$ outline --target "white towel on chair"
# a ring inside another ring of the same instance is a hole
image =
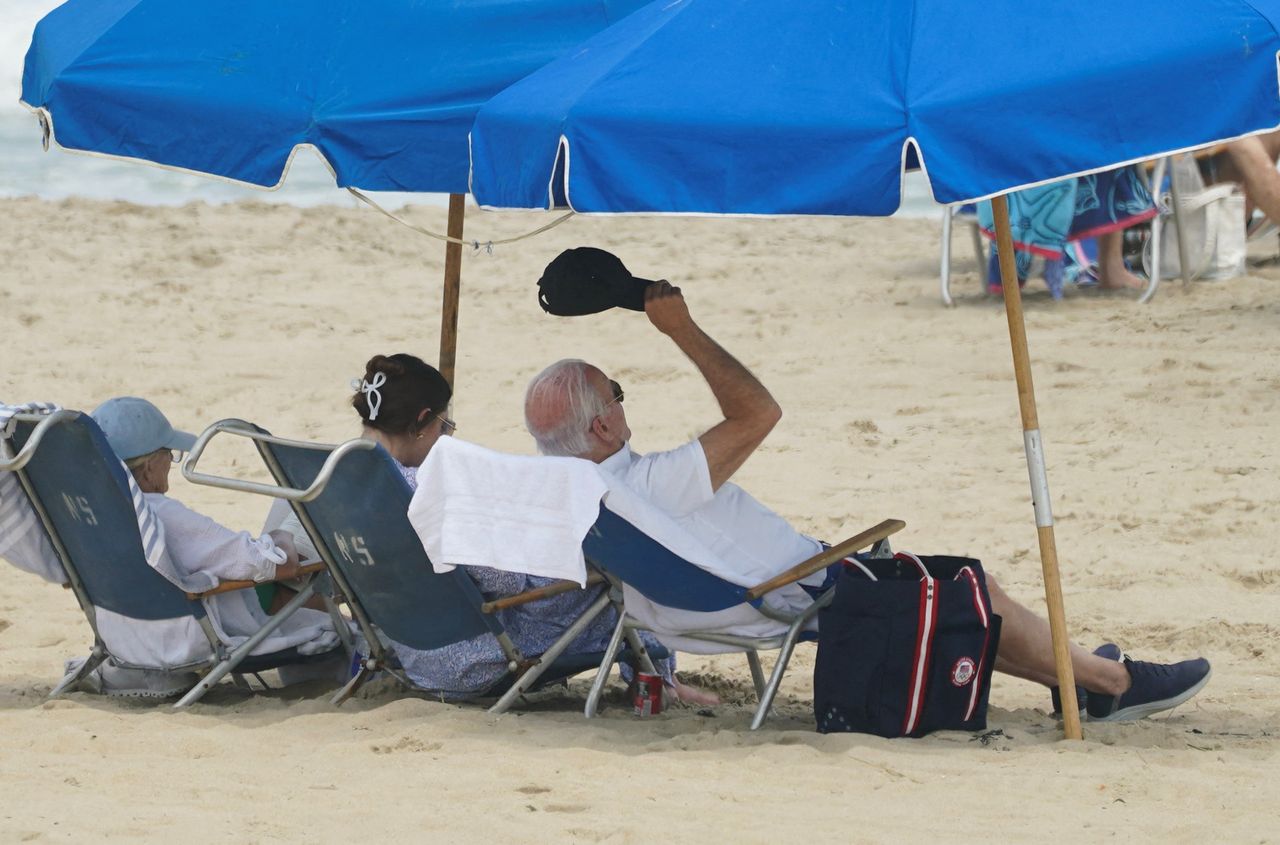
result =
[[[586,569],[581,542],[598,516],[600,500],[607,488],[600,471],[592,462],[573,458],[513,456],[447,437],[438,440],[418,471],[418,485],[409,507],[408,516],[437,572],[446,572],[458,565],[474,565],[586,583]]]

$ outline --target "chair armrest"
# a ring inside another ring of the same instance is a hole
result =
[[[193,600],[210,596],[254,587],[263,583],[271,583],[280,579],[268,579],[264,581],[240,580],[224,581],[209,590],[197,593],[186,592],[186,598]],[[301,565],[296,574],[289,579],[324,571],[326,567],[323,562],[314,562]]]
[[[889,519],[838,544],[800,563],[780,574],[748,590],[745,595],[748,601],[755,600],[780,587],[799,580],[815,573],[846,557],[860,548],[874,544],[903,529],[907,525],[903,520]]]
[[[35,414],[21,413],[14,416],[18,419],[36,424],[26,443],[16,455],[11,454],[10,443],[0,434],[0,470],[13,471],[23,469],[30,460],[48,430],[54,426],[76,419],[81,415],[79,411],[60,410],[49,414]]]
[[[539,588],[487,602],[481,603],[481,612],[491,614],[499,610],[521,605],[571,591],[582,589],[576,581],[564,580]],[[586,583],[587,588],[603,582],[603,577],[593,572],[588,577]]]
[[[310,502],[322,493],[339,462],[351,451],[377,449],[377,444],[370,440],[360,438],[349,440],[335,447],[327,444],[318,444],[281,438],[259,430],[251,424],[239,419],[224,419],[211,425],[200,434],[182,468],[183,477],[193,483],[241,492],[248,492],[299,502]],[[305,489],[228,478],[198,471],[197,466],[209,442],[220,433],[242,437],[250,440],[316,449],[331,450],[312,484]]]

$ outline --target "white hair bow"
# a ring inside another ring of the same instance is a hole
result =
[[[366,395],[369,407],[369,421],[375,421],[378,415],[382,399],[379,389],[386,383],[386,375],[379,370],[374,376],[372,383],[359,377],[353,379],[350,383],[352,388]]]

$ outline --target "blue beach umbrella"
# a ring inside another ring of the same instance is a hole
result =
[[[995,206],[1003,283],[1067,737],[1080,737],[1059,581],[1051,512],[1004,193],[1014,189],[1280,127],[1278,63],[1280,0],[1087,0],[1041,4],[1004,0],[658,0],[494,97],[479,111],[472,133],[472,192],[482,206],[508,208],[570,207],[579,212],[795,215],[887,215],[898,209],[904,166],[920,165],[938,202],[953,203],[991,197]]]
[[[638,0],[134,0],[69,0],[38,22],[25,60],[21,101],[40,115],[47,131],[63,148],[153,163],[263,187],[278,187],[297,148],[311,146],[327,161],[340,188],[451,193],[449,235],[460,239],[469,165],[467,135],[476,110],[485,99],[643,4]],[[452,244],[454,254],[446,258],[446,310],[453,289],[453,326],[442,333],[441,367],[451,379],[460,244]]]
[[[970,201],[1072,174],[1084,173],[1280,126],[1280,86],[1277,81],[1278,0],[1093,0],[1029,5],[1023,0],[733,0],[659,0],[499,94],[480,110],[473,133],[473,194],[482,206],[542,209],[561,202],[580,212],[674,212],[728,214],[888,215],[898,209],[904,162],[920,163],[938,203]]]

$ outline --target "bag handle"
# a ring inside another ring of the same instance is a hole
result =
[[[971,566],[964,566],[957,574],[955,580],[966,579],[971,584],[974,605],[984,629],[989,627],[989,621],[987,609],[983,602],[977,575]]]
[[[1184,212],[1197,210],[1232,196],[1237,190],[1234,183],[1225,183],[1209,187],[1190,196],[1184,196],[1179,204],[1179,209]],[[1172,200],[1170,196],[1170,205],[1172,208]]]
[[[900,561],[913,563],[920,572],[922,579],[928,579],[932,577],[927,568],[923,563],[920,558],[911,552],[903,551],[895,554],[895,559]]]
[[[1235,193],[1236,188],[1233,183],[1225,183],[1198,191],[1190,196],[1184,196],[1179,204],[1179,213],[1195,212],[1204,209],[1215,202],[1223,201]],[[1198,265],[1189,271],[1188,278],[1195,279],[1201,278],[1208,269],[1213,260],[1214,244],[1214,234],[1209,228],[1206,210],[1206,219],[1202,231],[1202,243],[1200,247]],[[1149,238],[1143,248],[1143,260],[1144,270],[1150,275],[1154,263],[1152,246],[1152,242]],[[1172,215],[1174,206],[1171,194],[1166,192],[1160,195],[1161,216]],[[1176,235],[1176,230],[1166,236],[1172,236],[1169,242],[1162,244],[1162,254]],[[1166,258],[1162,256],[1161,276],[1165,276]],[[1176,255],[1176,251],[1168,257]]]

